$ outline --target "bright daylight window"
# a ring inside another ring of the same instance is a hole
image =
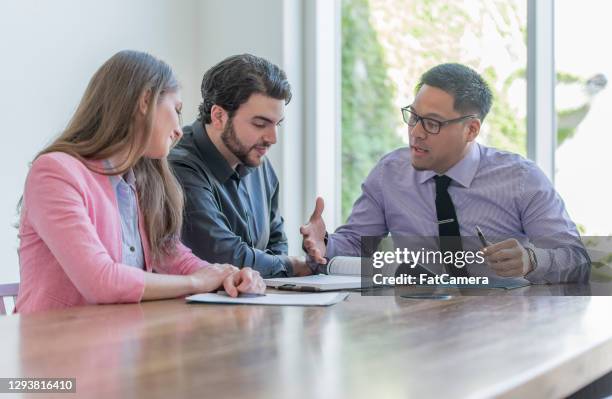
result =
[[[345,221],[360,191],[360,185],[381,155],[406,144],[407,128],[402,121],[400,108],[409,104],[413,99],[413,90],[421,74],[435,65],[446,62],[458,62],[468,65],[484,75],[490,84],[495,96],[494,106],[484,124],[479,141],[493,146],[526,155],[526,93],[527,21],[526,0],[342,0],[342,220]]]
[[[612,53],[606,47],[595,45],[612,33],[608,12],[593,12],[601,8],[602,2],[595,0],[585,0],[580,2],[564,1],[555,3],[555,33],[557,82],[555,99],[558,117],[557,148],[555,158],[555,184],[565,203],[570,215],[584,235],[595,236],[612,236],[612,212],[611,208],[612,186],[607,175],[612,166],[610,151],[612,147],[612,135],[608,127],[612,102],[612,94],[608,80],[612,75]]]

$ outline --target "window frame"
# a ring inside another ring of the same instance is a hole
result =
[[[340,188],[342,177],[341,150],[342,146],[341,105],[341,47],[341,31],[340,0],[315,0],[305,3],[306,38],[305,77],[307,92],[306,116],[307,132],[312,131],[312,137],[307,133],[304,142],[306,167],[304,204],[310,204],[316,195],[322,195],[327,199],[334,199],[326,204],[327,221],[330,232],[341,223]],[[527,157],[535,162],[550,180],[554,182],[556,138],[556,118],[555,95],[556,73],[554,59],[554,0],[526,0],[527,7]],[[324,32],[335,32],[334,40],[329,41]],[[334,139],[330,141],[329,137],[332,130]],[[308,215],[309,210],[307,205],[304,214]],[[330,174],[330,164],[335,167]]]

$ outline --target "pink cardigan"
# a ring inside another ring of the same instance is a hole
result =
[[[40,156],[33,164],[26,180],[19,233],[20,288],[15,308],[16,312],[23,313],[88,304],[121,303],[140,302],[144,291],[144,270],[122,264],[122,241],[120,216],[114,190],[108,176],[92,172],[79,160],[67,154],[55,152]],[[176,255],[152,266],[147,236],[142,222],[143,218],[139,209],[140,233],[142,240],[146,269],[168,274],[189,274],[208,264],[194,255],[182,244],[178,245]],[[91,162],[93,166],[101,167],[101,162]]]

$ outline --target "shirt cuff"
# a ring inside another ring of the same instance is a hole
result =
[[[335,255],[336,250],[336,246],[334,242],[334,236],[332,233],[330,236],[329,234],[326,244],[326,254],[325,256],[328,260],[333,258]]]
[[[256,251],[255,255],[254,264],[250,267],[259,272],[263,278],[280,277],[287,277],[293,275],[293,268],[288,256],[273,254],[261,251]],[[247,263],[245,266],[249,266]]]
[[[534,253],[537,260],[537,264],[536,268],[529,273],[523,277],[534,284],[546,284],[550,282],[550,281],[544,277],[547,276],[551,270],[551,264],[552,262],[550,254],[548,250],[539,248],[534,248]]]
[[[284,271],[282,270],[281,269],[280,273],[285,273],[286,277],[290,277],[294,276],[293,264],[292,263],[289,256],[285,255],[277,255],[280,259],[282,263],[284,266]]]

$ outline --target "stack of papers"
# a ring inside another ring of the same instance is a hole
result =
[[[335,290],[356,289],[361,288],[361,276],[333,275],[328,275],[320,274],[301,277],[279,278],[273,278],[263,279],[267,287],[295,290],[310,291],[326,291]]]

